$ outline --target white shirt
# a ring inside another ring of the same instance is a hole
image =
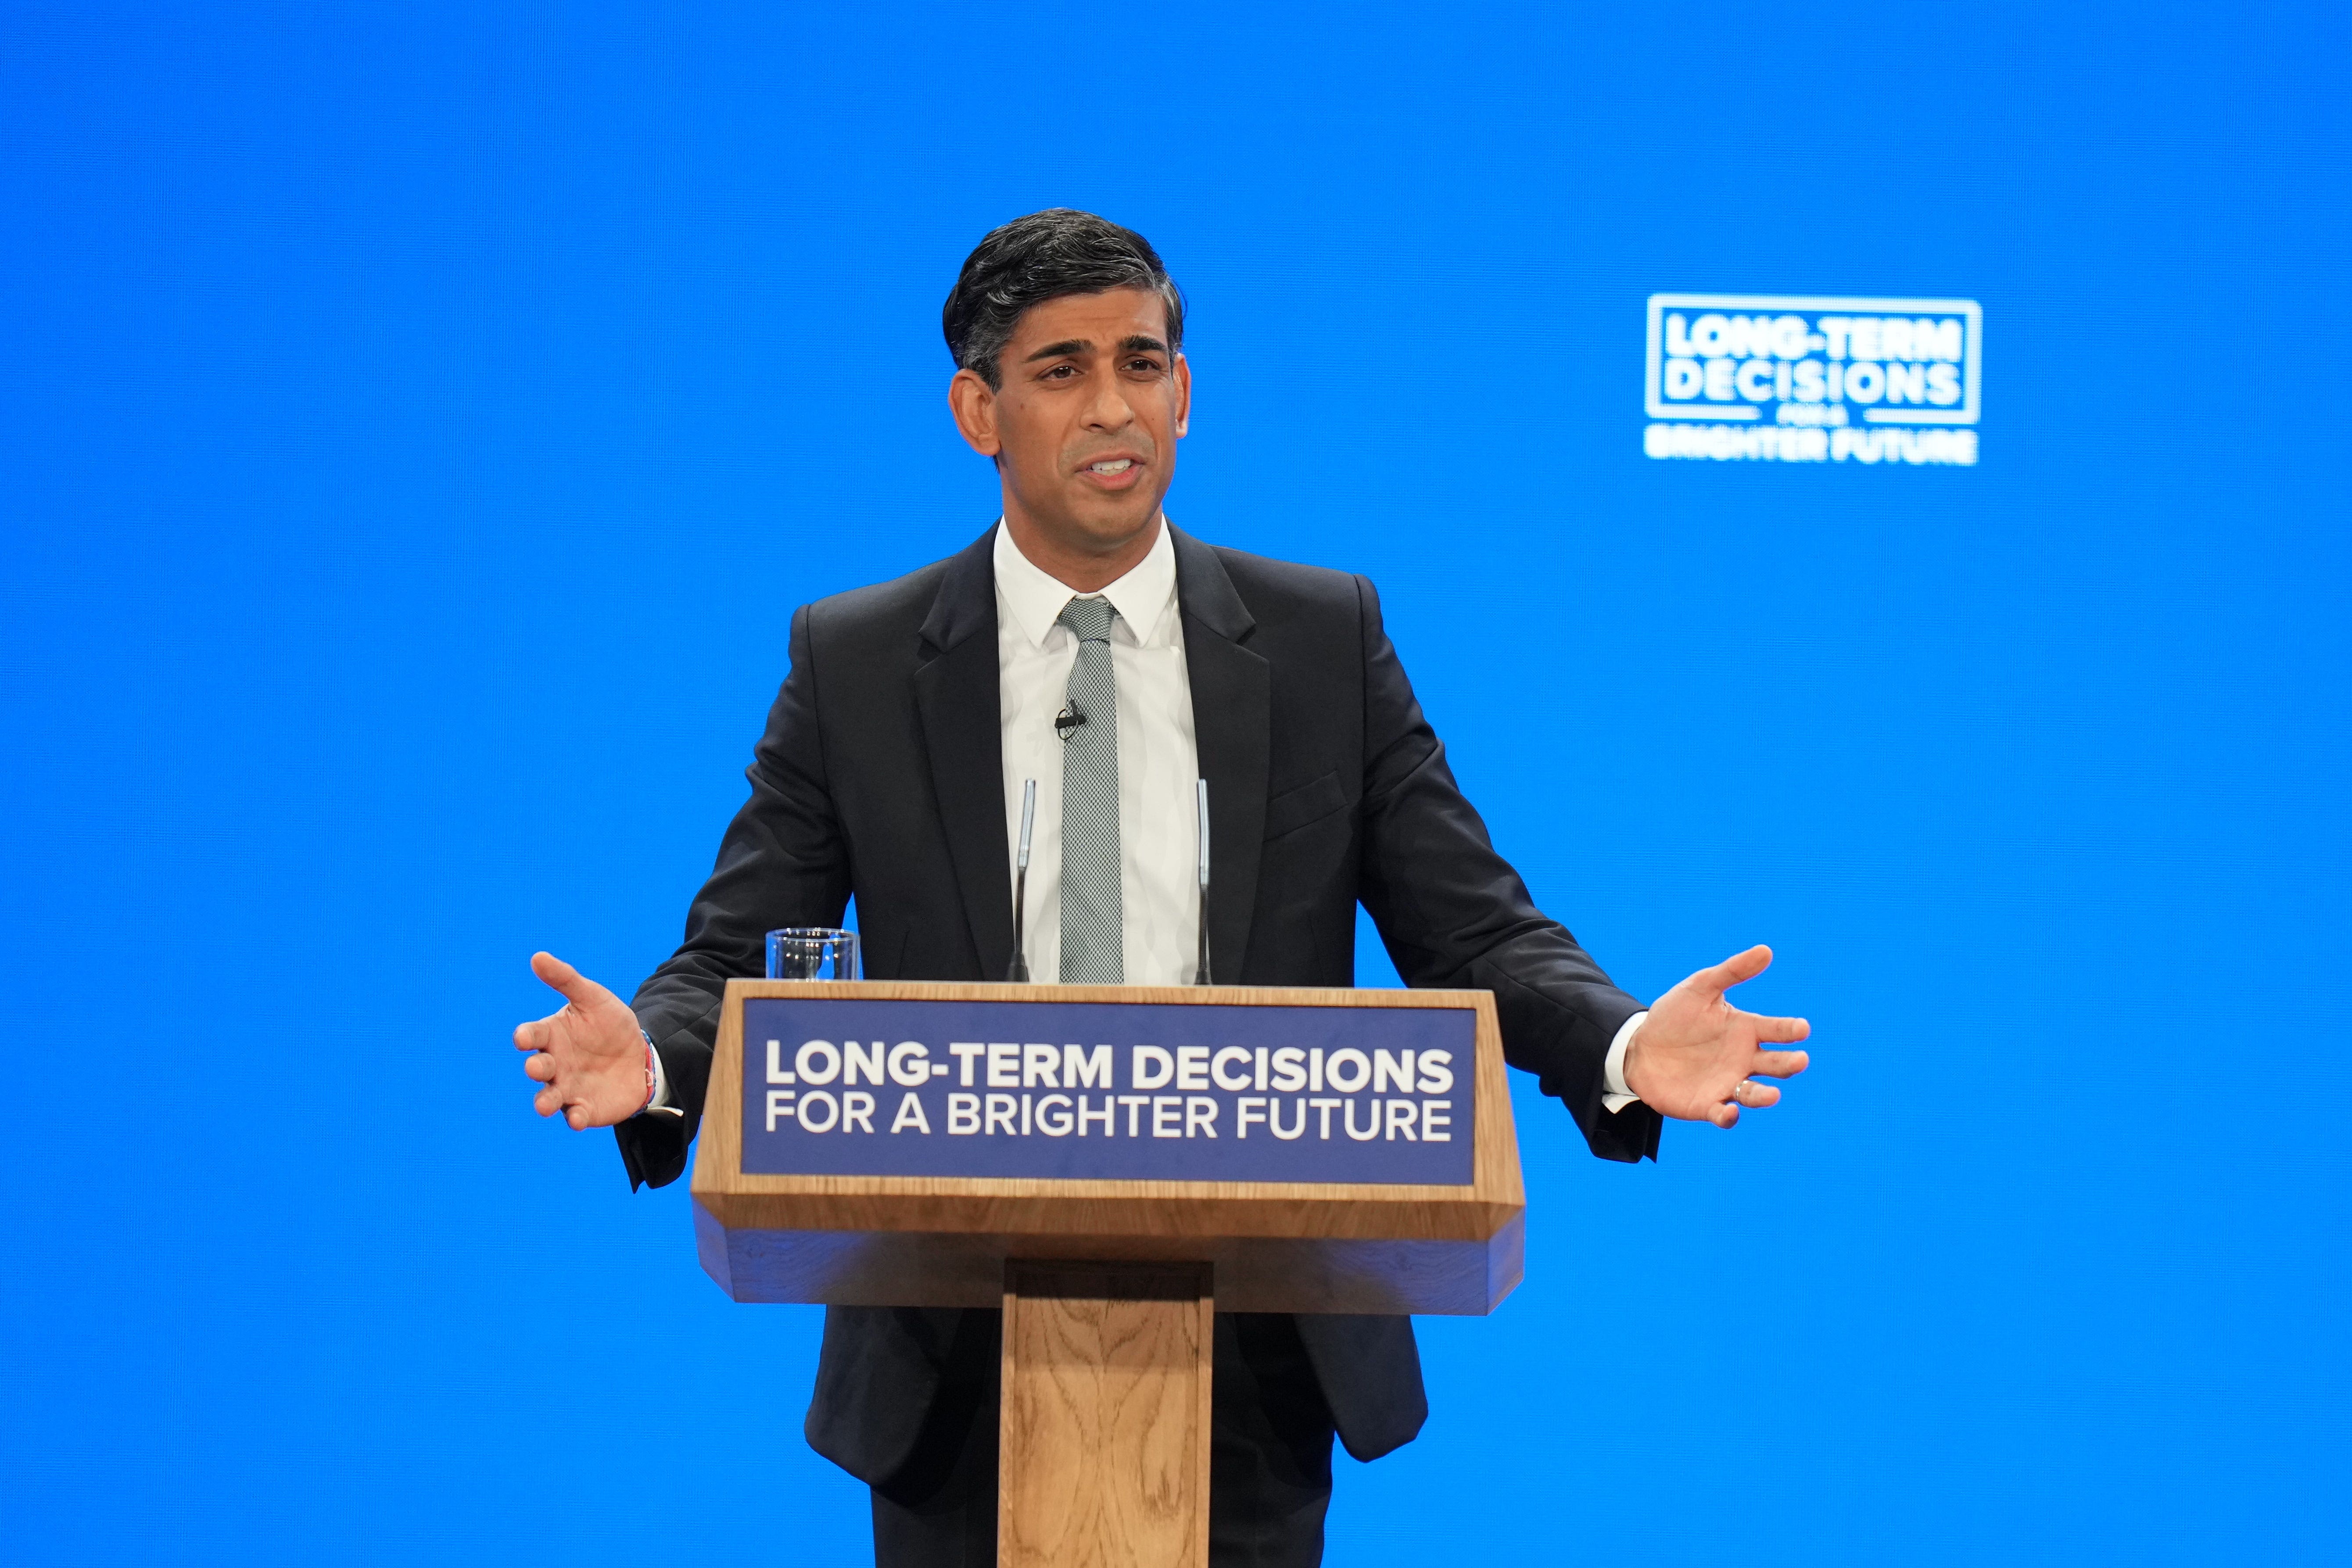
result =
[[[1178,603],[1173,545],[1163,517],[1157,539],[1142,562],[1098,593],[1117,612],[1110,637],[1117,700],[1124,977],[1131,984],[1190,984],[1198,961],[1197,743]],[[1062,770],[1066,745],[1055,731],[1076,655],[1076,638],[1056,620],[1076,593],[1026,559],[1000,519],[993,543],[1000,679],[1001,738],[1008,868],[1015,872],[1024,784],[1033,778],[1038,786],[1026,889],[1025,948],[1032,979],[1047,984],[1059,979]],[[1614,1037],[1604,1065],[1605,1105],[1612,1112],[1633,1101],[1622,1075],[1623,1055],[1646,1011],[1630,1017]],[[667,1079],[656,1053],[654,1110],[668,1104]]]
[[[1196,973],[1199,920],[1197,753],[1171,542],[1164,522],[1145,559],[1098,593],[1117,611],[1110,634],[1117,710],[1124,980],[1130,984],[1188,984]],[[1009,870],[1015,865],[1024,781],[1037,784],[1024,927],[1030,975],[1042,984],[1059,980],[1061,816],[1066,744],[1055,731],[1076,655],[1077,638],[1056,621],[1075,592],[1028,561],[1000,521],[993,548],[999,636],[1002,753]]]

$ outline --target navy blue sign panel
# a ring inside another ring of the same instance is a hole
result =
[[[1464,1008],[1183,1005],[1018,1001],[900,1001],[753,998],[744,1002],[742,1171],[749,1173],[1028,1178],[1206,1180],[1469,1185],[1473,1180],[1475,1013]]]

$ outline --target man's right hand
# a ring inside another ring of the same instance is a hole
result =
[[[640,1112],[650,1100],[646,1042],[634,1014],[618,996],[548,952],[540,952],[530,962],[536,976],[566,997],[566,1005],[548,1016],[519,1026],[514,1034],[516,1049],[531,1053],[523,1065],[527,1076],[544,1086],[534,1098],[534,1107],[542,1118],[562,1111],[573,1130],[613,1125]]]

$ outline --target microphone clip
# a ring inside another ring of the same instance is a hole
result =
[[[1066,743],[1077,727],[1087,722],[1086,715],[1073,704],[1066,706],[1055,717],[1054,724],[1057,738]]]

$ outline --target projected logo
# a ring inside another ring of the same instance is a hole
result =
[[[1652,458],[1969,465],[1978,462],[1982,343],[1982,309],[1973,300],[1676,294],[1657,294],[1647,302],[1644,451]]]

